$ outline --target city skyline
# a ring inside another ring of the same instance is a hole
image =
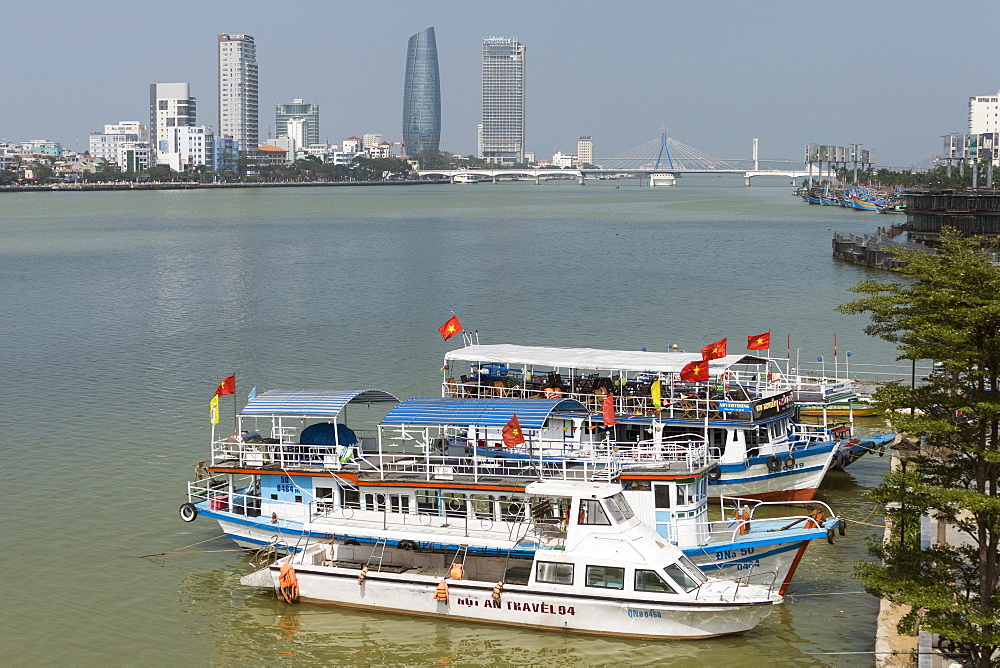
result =
[[[481,120],[481,47],[486,35],[516,35],[531,51],[531,73],[526,85],[526,150],[541,158],[559,151],[574,152],[577,136],[594,136],[596,158],[607,158],[650,140],[665,126],[669,135],[720,159],[749,157],[752,137],[760,138],[761,157],[800,159],[804,143],[861,144],[876,150],[880,166],[922,164],[941,151],[941,136],[967,128],[968,98],[998,90],[999,57],[990,39],[969,39],[960,52],[935,51],[942,27],[975,16],[977,24],[997,25],[1000,5],[996,0],[971,0],[957,9],[928,2],[872,4],[849,0],[833,12],[818,6],[721,2],[708,6],[638,2],[612,6],[556,2],[510,8],[445,1],[416,4],[297,3],[308,25],[284,25],[273,21],[270,3],[247,0],[235,16],[229,4],[180,0],[169,9],[143,3],[125,15],[117,5],[100,0],[84,4],[58,0],[7,7],[7,52],[31,54],[25,66],[1,68],[0,85],[8,102],[0,111],[0,136],[9,140],[50,139],[76,150],[86,150],[89,134],[112,122],[146,119],[149,82],[189,82],[203,120],[216,118],[215,35],[228,32],[255,35],[261,68],[259,101],[266,108],[293,98],[305,98],[324,108],[323,139],[336,143],[353,134],[380,132],[390,141],[398,141],[406,37],[426,26],[435,25],[442,89],[442,150],[465,155],[476,153],[476,129]],[[81,68],[79,52],[89,45],[119,43],[125,33],[142,42],[134,26],[153,24],[175,47],[168,55],[138,43],[123,57]],[[337,29],[350,26],[378,26],[378,31]],[[877,34],[861,27],[882,26]]]

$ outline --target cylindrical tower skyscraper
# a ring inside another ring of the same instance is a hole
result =
[[[430,27],[415,34],[409,38],[405,73],[402,122],[403,150],[405,155],[414,155],[426,149],[439,150],[440,142],[441,118],[440,85],[437,52],[434,28]]]

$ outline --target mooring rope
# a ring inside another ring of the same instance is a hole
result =
[[[203,544],[221,537],[227,537],[224,533],[195,543],[177,548],[176,550],[164,552],[145,555],[139,555],[135,558],[144,558],[157,556],[161,556],[169,554],[192,554],[214,552],[243,551],[241,548],[198,551],[192,551],[182,552],[188,548]]]

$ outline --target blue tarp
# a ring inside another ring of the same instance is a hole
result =
[[[355,432],[344,424],[318,423],[305,428],[300,435],[300,444],[307,445],[331,445],[352,446],[358,442]]]

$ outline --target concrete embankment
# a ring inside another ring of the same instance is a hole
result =
[[[448,184],[448,180],[411,180],[407,181],[360,181],[328,182],[273,182],[237,183],[162,182],[138,183],[133,182],[61,184],[0,186],[0,193],[9,192],[64,192],[176,190],[263,188],[296,188],[342,186],[408,186]]]

